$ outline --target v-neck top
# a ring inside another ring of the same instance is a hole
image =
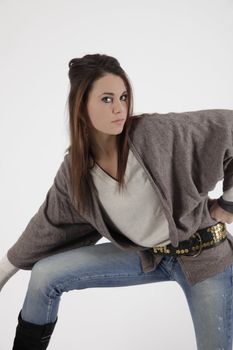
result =
[[[164,245],[170,243],[168,223],[163,210],[160,200],[151,185],[148,177],[130,149],[125,172],[125,179],[126,189],[121,193],[118,192],[118,181],[110,175],[96,163],[91,172],[102,205],[110,217],[116,227],[126,236],[134,242],[145,247],[151,247],[155,245]]]

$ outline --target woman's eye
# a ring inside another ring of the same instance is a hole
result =
[[[111,99],[113,98],[106,96],[102,98],[103,101],[107,101],[105,100],[108,99],[113,100]],[[126,98],[124,100],[125,102],[127,99],[127,95],[126,94],[124,95],[121,96]]]
[[[105,103],[106,101],[106,99],[112,99],[109,97],[103,97],[102,99]]]

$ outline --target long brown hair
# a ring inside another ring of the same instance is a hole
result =
[[[88,95],[95,81],[109,73],[111,73],[121,77],[125,84],[127,91],[127,117],[122,132],[117,137],[117,147],[118,159],[117,174],[118,188],[119,192],[125,187],[124,176],[127,163],[128,153],[128,134],[131,126],[133,110],[133,96],[131,84],[127,75],[116,58],[103,54],[88,54],[80,58],[74,58],[69,61],[69,70],[68,74],[70,82],[70,89],[68,97],[69,115],[69,129],[70,145],[66,150],[70,156],[70,162],[69,166],[71,183],[72,197],[73,202],[77,210],[81,214],[88,209],[88,202],[90,187],[91,176],[90,171],[95,164],[95,159],[92,151],[91,124],[87,110],[87,103]]]

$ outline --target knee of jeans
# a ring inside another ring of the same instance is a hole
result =
[[[44,294],[53,295],[51,294],[59,295],[63,292],[62,291],[59,285],[59,281],[57,281],[56,276],[56,268],[53,266],[49,266],[49,264],[45,263],[43,259],[35,263],[31,271],[31,276],[29,284],[31,290],[38,291],[42,292]]]

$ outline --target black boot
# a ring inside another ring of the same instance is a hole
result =
[[[13,346],[12,350],[43,350],[47,349],[47,348],[57,320],[53,323],[49,323],[44,325],[38,325],[24,321],[21,316],[21,310],[18,316],[18,324],[16,328],[16,332]]]

